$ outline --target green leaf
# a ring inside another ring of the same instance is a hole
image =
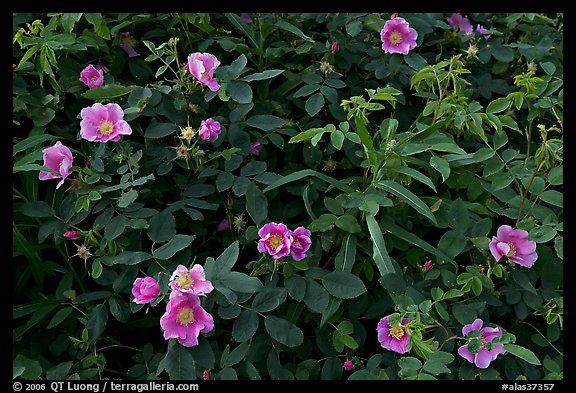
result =
[[[249,126],[260,129],[266,131],[270,131],[274,129],[282,127],[285,123],[285,120],[276,116],[270,115],[254,115],[247,120],[246,124]]]
[[[218,283],[227,288],[237,292],[244,293],[254,293],[260,291],[263,287],[262,282],[256,277],[252,277],[240,272],[233,271],[229,271],[224,274],[218,278]]]
[[[262,72],[250,74],[239,79],[237,80],[248,82],[269,79],[278,75],[282,74],[285,70],[275,69],[269,69],[271,70],[266,70]]]
[[[354,265],[356,258],[356,254],[357,240],[356,235],[352,234],[347,234],[344,238],[342,242],[340,250],[335,258],[335,271],[339,272],[343,272],[350,273]]]
[[[323,180],[331,184],[339,189],[348,193],[354,191],[354,190],[341,181],[339,181],[321,173],[310,169],[305,169],[303,170],[297,171],[285,176],[271,184],[262,191],[264,193],[288,183],[299,180],[305,177],[309,176],[313,176]]]
[[[388,168],[392,171],[400,173],[409,176],[418,181],[426,185],[431,188],[436,193],[436,189],[430,178],[418,171],[409,167],[401,166],[399,167],[394,167]]]
[[[503,111],[507,109],[510,105],[510,99],[506,97],[501,97],[489,103],[486,109],[486,113],[498,113]]]
[[[320,93],[315,93],[308,98],[305,103],[305,109],[309,116],[313,117],[314,116],[322,109],[325,103],[325,101],[324,96]]]
[[[293,25],[281,19],[275,23],[276,26],[282,29],[290,32],[307,41],[311,43],[315,43],[315,41],[311,38],[302,32],[300,29]]]
[[[258,187],[255,182],[250,182],[247,188],[246,193],[246,210],[257,226],[261,226],[267,218],[268,212],[268,201],[264,194]]]
[[[89,339],[88,344],[93,343],[97,339],[104,333],[105,329],[108,319],[108,313],[105,305],[101,303],[95,306],[91,313],[86,325],[89,335]]]
[[[257,312],[267,312],[271,311],[275,309],[283,303],[286,299],[287,295],[287,291],[285,288],[277,287],[274,288],[270,287],[266,287],[257,294],[256,294],[252,302],[252,309]]]
[[[97,101],[110,100],[117,98],[130,93],[135,89],[135,86],[128,87],[112,83],[113,84],[106,84],[96,88],[90,89],[80,95],[85,98]]]
[[[24,369],[19,375],[22,379],[29,380],[35,380],[39,379],[41,375],[43,370],[41,364],[37,360],[33,360],[26,357],[20,354],[18,354],[13,361],[13,368]]]
[[[331,295],[343,299],[350,299],[355,298],[366,292],[366,288],[363,282],[356,276],[350,273],[344,272],[330,272],[322,277],[322,283]]]
[[[467,239],[463,233],[459,231],[453,230],[449,230],[443,234],[439,241],[438,246],[438,250],[442,251],[451,258],[453,258],[462,252],[466,246]]]
[[[278,317],[271,315],[267,315],[264,321],[266,330],[272,338],[280,343],[289,347],[296,347],[302,344],[304,336],[301,329],[299,328],[291,322],[283,318]]]
[[[240,104],[247,104],[252,102],[253,97],[253,93],[251,88],[246,82],[238,81],[231,81],[227,86],[227,91],[229,95],[232,99]]]
[[[113,240],[122,234],[128,224],[127,218],[122,214],[114,217],[108,222],[105,228],[104,233],[104,237],[108,240]]]
[[[98,36],[106,40],[111,40],[110,32],[105,21],[100,13],[85,13],[84,15],[87,21],[91,23],[94,27],[94,30]]]
[[[330,297],[326,289],[315,280],[309,277],[305,278],[306,283],[306,287],[305,294],[303,299],[305,304],[314,312],[319,313],[323,313],[328,305],[330,300]]]
[[[343,132],[339,130],[336,130],[330,134],[331,138],[331,142],[334,147],[339,150],[342,148],[345,137]]]
[[[146,129],[144,136],[150,139],[156,139],[164,137],[173,134],[177,131],[178,127],[173,123],[159,123],[155,121],[151,121],[150,125]]]
[[[189,246],[196,236],[194,235],[189,235],[177,234],[165,244],[154,251],[153,256],[157,259],[164,260],[168,259],[172,257],[179,251]]]
[[[35,201],[33,202],[29,202],[21,206],[19,210],[21,213],[29,217],[52,217],[55,215],[55,211],[46,202],[42,201]]]
[[[349,214],[345,214],[335,219],[335,225],[341,229],[347,232],[352,233],[357,233],[361,232],[361,228],[356,219],[356,217]]]
[[[317,84],[306,84],[296,91],[293,96],[295,98],[308,96],[317,91],[320,89],[321,85]]]
[[[150,220],[150,225],[147,230],[147,235],[153,242],[160,243],[168,241],[176,235],[176,220],[172,214],[169,210],[165,210],[153,216]]]
[[[444,182],[446,181],[450,174],[450,167],[449,162],[445,159],[441,157],[437,156],[432,156],[430,159],[430,165],[440,173]]]
[[[57,325],[61,323],[70,315],[74,308],[70,307],[65,307],[57,312],[52,318],[48,324],[46,328],[50,329]]]
[[[245,310],[235,319],[232,330],[232,337],[238,342],[242,342],[250,340],[253,337],[257,330],[259,325],[259,317],[257,313],[251,310]]]
[[[42,134],[40,135],[35,135],[28,137],[14,145],[12,149],[14,157],[17,154],[30,148],[34,148],[46,141],[57,139],[57,136]]]
[[[51,381],[58,380],[64,380],[68,374],[73,364],[73,361],[67,361],[58,364],[51,368],[46,371],[46,379]]]
[[[442,373],[451,373],[450,369],[445,366],[450,363],[454,360],[454,356],[447,352],[440,351],[438,352],[433,352],[427,359],[423,366],[423,370],[435,375]]]
[[[563,207],[563,194],[555,190],[547,190],[539,194],[539,198],[543,201],[550,204],[557,206],[561,208]]]
[[[372,241],[373,245],[373,258],[379,271],[381,276],[391,273],[395,273],[396,272],[386,248],[384,239],[379,225],[373,215],[366,215],[366,220]]]
[[[420,213],[429,219],[434,225],[438,225],[435,217],[432,213],[427,205],[423,201],[410,191],[401,185],[393,181],[387,180],[382,180],[375,183],[375,186],[395,195],[396,196],[401,198]]]
[[[325,130],[324,128],[312,128],[308,130],[307,130],[296,135],[291,138],[288,143],[296,143],[308,140],[314,137],[318,134],[322,134],[326,131]]]
[[[546,177],[547,182],[553,185],[562,185],[563,183],[563,166],[559,166],[552,168],[549,172],[547,178]]]
[[[191,380],[196,379],[196,371],[194,365],[194,359],[188,348],[185,347],[179,344],[176,339],[172,339],[168,346],[168,349],[166,355],[159,364],[159,370],[164,369],[168,374],[171,380]]]
[[[259,174],[265,172],[267,168],[267,165],[265,161],[250,161],[250,162],[243,167],[242,167],[240,171],[240,175],[245,177],[258,175]]]
[[[528,349],[518,345],[514,344],[504,344],[504,349],[509,353],[520,358],[525,361],[531,364],[536,365],[542,365],[538,358],[533,352]]]
[[[111,258],[111,263],[114,265],[118,264],[121,265],[134,265],[144,261],[153,258],[149,253],[138,251],[137,252],[131,251],[126,251]]]

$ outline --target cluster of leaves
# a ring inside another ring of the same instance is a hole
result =
[[[56,379],[124,378],[133,379],[199,379],[207,369],[218,379],[563,379],[563,57],[562,14],[471,14],[471,21],[492,28],[491,38],[451,30],[444,14],[402,14],[418,34],[417,47],[406,56],[382,52],[379,32],[390,14],[252,14],[250,23],[233,14],[14,14],[13,147],[13,377]],[[164,289],[175,266],[201,263],[215,288],[203,305],[215,318],[215,329],[191,349],[163,339],[159,325],[164,295],[148,305],[133,304],[130,291],[136,276],[155,276]],[[456,354],[462,327],[478,318],[501,326],[516,339],[506,344],[507,358],[481,370]],[[256,249],[259,228],[270,220],[311,229],[313,243],[306,260],[279,264],[261,258]],[[134,132],[117,143],[89,143],[79,137],[79,110],[96,102],[118,102]],[[538,260],[532,269],[494,260],[487,245],[502,223],[526,230],[537,245]],[[412,339],[413,352],[402,356],[381,348],[374,332],[380,318],[397,312],[408,316],[424,333]],[[59,139],[73,150],[75,178],[56,191],[54,183],[38,181],[43,149]],[[210,52],[222,62],[215,75],[222,86],[218,92],[192,88],[178,77],[189,53]],[[181,127],[196,127],[207,116],[219,121],[223,131],[215,143],[203,142],[183,160],[177,157]],[[90,63],[106,68],[106,85],[90,90],[78,80],[80,71]],[[128,57],[119,44],[121,33],[128,31],[140,56]],[[76,247],[87,245],[92,255],[81,260]],[[73,242],[62,235],[73,228],[82,236]],[[253,141],[264,146],[256,156],[250,152]],[[353,372],[342,369],[346,358],[354,362]],[[230,222],[228,230],[217,230],[222,220]],[[422,269],[426,260],[434,261],[431,269]]]

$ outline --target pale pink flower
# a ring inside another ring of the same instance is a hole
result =
[[[408,345],[409,334],[406,327],[409,318],[403,318],[402,323],[396,326],[391,326],[389,323],[389,316],[385,316],[379,321],[377,326],[378,340],[383,348],[402,354],[409,352]]]
[[[482,25],[478,24],[476,30],[478,33],[483,34],[484,34],[484,37],[487,41],[490,37],[490,31],[484,28]]]
[[[288,229],[285,224],[272,222],[264,225],[258,232],[260,238],[257,248],[259,252],[267,252],[275,259],[279,259],[291,253],[290,252],[292,239],[291,233]]]
[[[415,29],[411,28],[406,20],[400,17],[396,17],[387,21],[380,33],[382,44],[382,49],[387,53],[400,53],[404,55],[408,55],[409,51],[415,48],[417,44],[416,42],[418,35]]]
[[[302,226],[291,232],[292,239],[290,247],[290,251],[293,259],[299,261],[306,257],[306,252],[310,248],[311,244],[311,238],[310,240],[311,232]]]
[[[452,29],[455,30],[459,29],[465,32],[470,34],[473,32],[473,28],[468,19],[463,17],[460,13],[455,13],[451,15],[453,16],[446,18],[449,23]]]
[[[507,225],[501,225],[497,231],[497,236],[493,236],[492,240],[489,245],[490,250],[496,261],[499,261],[504,255],[511,261],[525,267],[531,268],[538,258],[536,251],[536,241],[528,241],[528,232],[520,229],[515,229]]]
[[[67,231],[64,233],[64,237],[71,239],[77,239],[78,237],[78,232],[74,230],[69,230],[71,231]]]
[[[129,57],[136,57],[141,55],[132,47],[135,45],[136,41],[133,37],[131,37],[129,32],[124,32],[122,33],[121,34],[120,43],[120,47],[127,53]]]
[[[262,147],[262,145],[260,142],[256,141],[257,142],[251,142],[250,150],[250,154],[253,155],[258,156],[260,151]]]
[[[189,270],[183,265],[178,265],[176,269],[170,277],[170,284],[169,284],[173,291],[177,291],[183,293],[188,293],[198,295],[198,296],[205,295],[211,292],[214,288],[211,282],[205,278],[205,273],[202,265],[196,264]]]
[[[192,294],[173,291],[167,304],[166,311],[160,319],[160,326],[164,332],[163,335],[165,339],[176,338],[181,345],[188,347],[198,345],[198,337],[200,333],[208,333],[214,329],[214,321],[212,315],[202,308],[199,296]]]
[[[211,118],[205,119],[207,120],[202,120],[201,125],[198,131],[199,137],[203,140],[215,141],[218,137],[221,131],[221,127],[219,122]]]
[[[458,348],[458,354],[470,362],[476,365],[476,367],[483,369],[487,368],[490,364],[490,362],[495,360],[498,355],[506,353],[502,343],[495,343],[490,351],[486,348],[486,344],[492,341],[494,338],[502,336],[502,329],[499,327],[495,328],[485,327],[483,329],[483,322],[481,319],[477,318],[474,322],[463,327],[462,332],[463,336],[467,336],[472,332],[476,332],[472,336],[468,337],[468,343]],[[468,346],[472,340],[476,340],[475,346]]]
[[[132,293],[134,297],[133,301],[138,304],[145,304],[150,302],[154,300],[159,296],[160,292],[160,288],[158,282],[153,278],[148,276],[144,278],[136,278],[133,284]]]
[[[99,87],[104,83],[104,74],[102,69],[96,67],[90,64],[81,71],[79,80],[89,87],[91,89]]]
[[[215,92],[219,90],[220,86],[214,76],[215,69],[220,65],[220,62],[213,54],[196,52],[189,55],[186,69],[202,84],[207,86],[211,91]]]
[[[348,371],[352,370],[354,367],[354,365],[352,361],[350,360],[345,360],[343,364],[343,368]]]
[[[54,146],[43,149],[43,166],[47,167],[54,170],[59,173],[54,173],[46,171],[40,170],[39,175],[39,180],[61,179],[56,186],[56,190],[63,184],[65,179],[72,173],[73,157],[69,148],[65,146],[59,141],[57,141]]]
[[[81,111],[80,133],[81,137],[91,142],[104,142],[111,141],[115,142],[119,140],[120,135],[130,135],[132,130],[128,123],[123,119],[124,113],[121,107],[115,103],[109,103],[105,105],[99,103],[95,103],[90,107],[83,108]]]

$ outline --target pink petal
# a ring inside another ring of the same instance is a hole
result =
[[[459,347],[457,353],[465,359],[472,363],[474,362],[474,354],[470,353],[468,349],[467,345],[462,345],[464,346]]]
[[[475,357],[474,364],[479,368],[484,369],[488,367],[493,359],[492,354],[488,351],[484,349],[479,352]]]
[[[509,236],[513,233],[514,229],[511,226],[507,225],[503,225],[498,228],[497,233],[497,237],[500,242],[508,242],[509,240]]]
[[[516,263],[520,265],[525,267],[530,268],[534,265],[535,261],[538,259],[538,255],[535,253],[531,253],[533,254],[511,256],[510,259],[511,260]]]
[[[482,329],[483,323],[482,319],[478,318],[477,318],[470,324],[464,326],[462,330],[462,333],[465,337],[471,331],[475,331],[473,330],[479,331]]]
[[[496,247],[498,251],[501,255],[508,255],[509,251],[510,251],[510,247],[507,243],[499,242],[498,242],[496,246]]]

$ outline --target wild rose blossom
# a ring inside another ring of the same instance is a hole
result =
[[[496,261],[499,261],[504,255],[511,261],[527,268],[531,268],[538,258],[536,251],[536,241],[528,241],[528,232],[520,229],[515,229],[507,225],[501,225],[497,231],[497,236],[493,236],[492,240],[489,245],[490,250]]]
[[[301,226],[291,232],[292,240],[290,247],[290,251],[293,259],[299,261],[306,257],[306,252],[310,248],[311,244],[311,238],[310,240],[311,233],[309,230]]]
[[[71,239],[77,239],[78,237],[78,232],[74,230],[69,230],[71,231],[67,231],[64,233],[64,237]]]
[[[172,290],[177,292],[194,294],[200,296],[210,293],[214,288],[211,282],[205,278],[205,274],[202,265],[196,264],[189,270],[183,265],[178,265],[176,269],[170,277],[170,286]]]
[[[260,151],[262,147],[261,143],[256,141],[257,142],[251,142],[250,150],[250,154],[253,155],[258,156]]]
[[[58,174],[40,170],[39,173],[39,180],[61,179],[56,186],[56,190],[62,185],[67,177],[72,173],[73,157],[69,148],[64,145],[59,141],[57,141],[54,146],[43,149],[43,166],[47,167],[56,171]]]
[[[352,370],[354,367],[354,365],[352,361],[350,360],[345,360],[343,364],[343,368],[348,371]]]
[[[400,17],[396,17],[387,21],[380,33],[382,44],[382,48],[385,53],[400,53],[404,55],[408,55],[409,51],[415,48],[417,44],[416,42],[418,35],[415,29],[411,28],[406,20]]]
[[[340,48],[339,49],[339,45],[338,41],[336,41],[332,43],[331,47],[331,51],[334,52],[338,52]]]
[[[466,325],[462,328],[462,334],[468,337],[468,343],[458,348],[458,354],[470,362],[474,364],[479,368],[484,369],[488,367],[491,361],[494,361],[498,355],[506,353],[501,342],[493,344],[493,348],[489,351],[486,347],[486,343],[492,342],[494,338],[502,336],[502,329],[499,327],[495,328],[485,327],[483,329],[483,321],[477,317],[473,323]],[[469,345],[472,340],[475,340],[479,347],[475,349],[470,347]],[[470,332],[476,332],[476,334],[469,336]]]
[[[134,38],[130,36],[130,32],[122,32],[121,35],[120,42],[120,46],[130,58],[140,56],[140,54],[132,47],[134,46],[136,42]]]
[[[476,30],[478,33],[483,34],[484,34],[484,37],[487,41],[490,37],[490,31],[484,28],[482,25],[478,24]]]
[[[198,337],[200,333],[208,333],[214,329],[214,321],[212,315],[202,308],[199,295],[174,291],[170,294],[170,299],[166,307],[166,311],[160,319],[160,326],[164,332],[163,335],[165,339],[176,338],[181,345],[188,347],[198,345]]]
[[[460,13],[455,13],[448,17],[447,20],[453,30],[459,29],[467,33],[471,33],[473,32],[473,28],[468,19],[463,17]]]
[[[221,232],[225,231],[230,228],[230,225],[228,219],[223,219],[218,225],[217,230]]]
[[[150,302],[154,300],[159,296],[160,292],[160,288],[158,282],[153,278],[148,276],[144,278],[136,278],[133,284],[132,293],[134,297],[133,301],[138,304],[145,304]]]
[[[380,319],[377,326],[378,336],[378,340],[383,348],[402,354],[403,354],[409,351],[408,346],[409,333],[407,332],[406,327],[409,318],[403,318],[402,323],[396,326],[392,326],[388,323],[390,315]]]
[[[81,71],[79,80],[86,85],[91,89],[99,87],[104,83],[104,74],[102,69],[96,67],[90,64]]]
[[[428,271],[433,267],[433,263],[432,260],[428,260],[424,263],[423,268],[423,270]]]
[[[95,103],[90,107],[83,108],[81,111],[80,133],[81,137],[91,142],[104,142],[111,141],[115,142],[119,140],[120,135],[130,135],[132,130],[128,123],[123,119],[124,113],[121,107],[115,103],[109,103],[105,105],[99,103]]]
[[[186,69],[202,84],[207,86],[211,91],[215,92],[219,90],[220,86],[214,76],[215,69],[220,65],[220,62],[213,54],[196,52],[189,55]]]
[[[218,137],[221,131],[221,127],[219,122],[211,118],[201,121],[201,125],[198,131],[199,137],[203,140],[215,141]]]
[[[279,259],[289,254],[290,254],[292,241],[291,231],[289,231],[285,224],[272,222],[264,225],[258,232],[260,239],[257,248],[259,252],[267,252],[275,259]]]
[[[253,21],[249,13],[242,13],[241,12],[240,19],[243,23],[249,24],[253,22]]]

